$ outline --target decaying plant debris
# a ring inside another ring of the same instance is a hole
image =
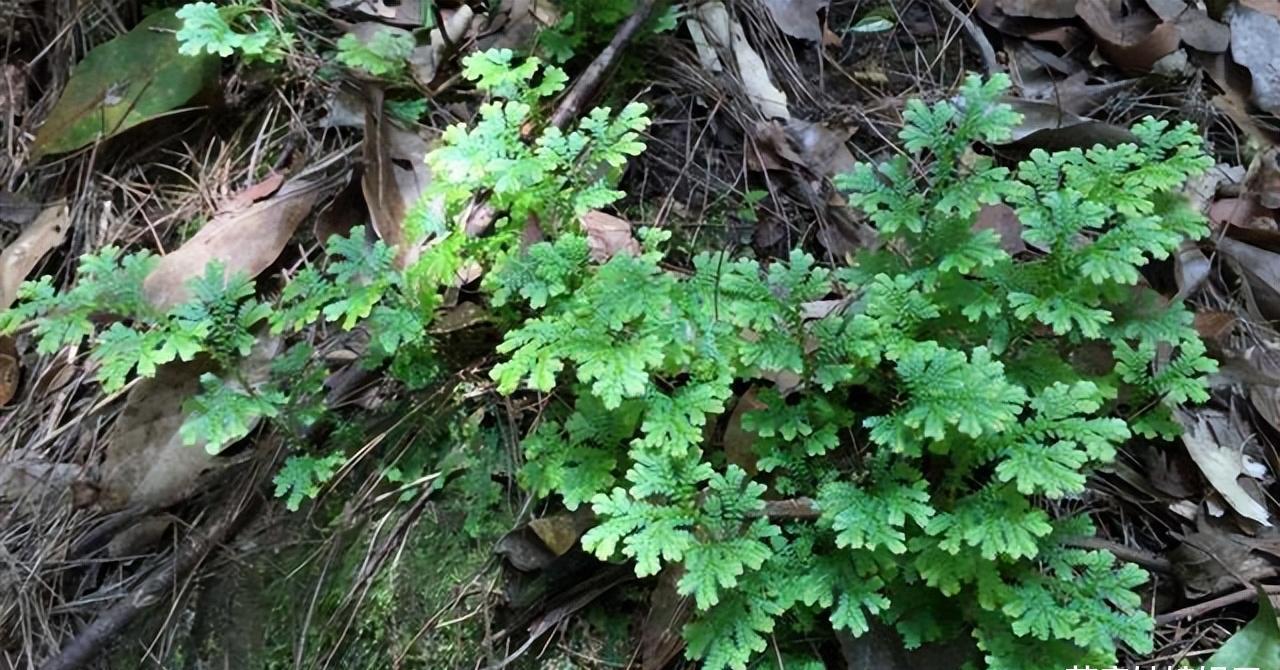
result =
[[[144,283],[147,300],[159,309],[182,303],[210,260],[244,272],[273,297],[323,257],[325,244],[363,225],[394,246],[432,176],[425,159],[448,126],[476,118],[482,99],[461,72],[465,56],[497,47],[532,52],[562,63],[570,80],[547,104],[547,126],[569,130],[597,105],[647,104],[646,150],[625,167],[622,202],[581,221],[595,262],[642,252],[633,227],[673,231],[681,258],[703,251],[781,260],[800,249],[831,265],[886,243],[832,183],[857,163],[897,156],[906,100],[949,100],[967,73],[1007,73],[1015,84],[1005,100],[1023,119],[993,156],[1011,163],[1032,152],[1132,141],[1131,125],[1144,116],[1197,123],[1216,165],[1184,189],[1212,226],[1209,238],[1145,269],[1142,281],[1165,301],[1185,300],[1218,371],[1210,377],[1211,400],[1179,410],[1180,442],[1133,441],[1075,497],[1051,503],[1057,512],[1087,513],[1100,533],[1077,542],[1150,571],[1142,608],[1155,617],[1155,649],[1119,659],[1131,665],[1200,663],[1240,630],[1273,654],[1280,630],[1254,622],[1257,597],[1280,590],[1275,494],[1280,434],[1280,226],[1279,84],[1272,66],[1280,9],[1260,0],[899,1],[747,0],[676,3],[648,0],[587,2],[254,2],[253,20],[294,35],[274,52],[221,58],[210,50],[178,63],[149,55],[177,47],[182,18],[139,2],[1,2],[0,309],[11,306],[23,281],[47,274],[59,288],[73,283],[78,258],[111,245],[163,255]],[[524,429],[548,411],[545,399],[500,394],[490,376],[505,322],[477,298],[483,267],[458,267],[429,327],[448,374],[419,390],[357,361],[371,347],[367,334],[322,324],[299,333],[323,364],[315,398],[347,427],[264,424],[215,455],[179,432],[208,364],[176,361],[109,394],[95,381],[97,364],[83,348],[38,353],[29,327],[0,340],[0,667],[683,667],[682,627],[694,606],[670,569],[650,579],[581,551],[580,537],[594,524],[589,505],[574,509],[533,497],[518,485]],[[810,650],[832,667],[946,668],[964,653],[936,645],[909,652],[879,623],[867,635],[817,634]],[[763,406],[755,388],[739,392],[714,437],[732,464],[754,460],[742,415]],[[300,445],[329,478],[306,496],[275,498],[271,480]],[[1038,254],[1012,210],[993,206],[975,218],[1012,255]],[[252,388],[286,349],[282,338],[261,337],[235,371],[236,383]],[[461,214],[467,233],[484,240],[505,216],[480,191]],[[813,500],[768,499],[765,517],[813,520]],[[814,320],[848,305],[828,299],[804,305]],[[402,268],[431,249],[401,245],[393,263]],[[1108,353],[1081,348],[1071,363],[1102,366]],[[542,240],[534,221],[520,232],[522,248]],[[780,655],[751,667],[788,667]]]

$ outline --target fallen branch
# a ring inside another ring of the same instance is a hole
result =
[[[559,129],[564,130],[572,120],[578,117],[589,100],[594,97],[605,77],[617,63],[625,47],[648,19],[656,4],[656,0],[641,0],[633,13],[620,27],[607,47],[603,49],[575,82],[566,95],[562,98],[550,120],[550,125]]]
[[[1258,593],[1255,587],[1250,586],[1229,594],[1201,603],[1156,616],[1156,625],[1164,625],[1182,620],[1199,617],[1207,613],[1233,604],[1255,600]],[[1269,595],[1280,595],[1280,585],[1263,585],[1263,590]]]

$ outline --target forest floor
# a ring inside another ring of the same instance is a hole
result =
[[[614,214],[633,225],[674,230],[682,250],[750,250],[759,258],[783,258],[796,248],[834,265],[875,240],[875,231],[831,187],[833,176],[896,153],[905,100],[947,98],[968,72],[1009,74],[1014,83],[1009,102],[1024,118],[1000,156],[1124,141],[1130,125],[1144,116],[1196,122],[1218,164],[1192,195],[1213,226],[1210,238],[1147,270],[1151,287],[1194,306],[1196,327],[1219,362],[1212,403],[1194,410],[1204,430],[1179,443],[1130,443],[1114,465],[1092,475],[1082,505],[1100,530],[1096,545],[1151,571],[1143,606],[1156,617],[1155,651],[1122,659],[1130,664],[1198,665],[1255,615],[1257,583],[1280,593],[1280,536],[1272,525],[1280,466],[1280,170],[1280,81],[1275,74],[1280,4],[1270,1],[1099,0],[1027,2],[1016,0],[740,0],[655,4],[644,0],[461,0],[430,2],[243,0],[296,37],[275,63],[228,57],[182,72],[165,71],[170,59],[142,51],[94,70],[75,68],[93,49],[129,32],[157,2],[0,0],[0,249],[0,311],[14,303],[21,281],[49,274],[58,287],[72,284],[78,257],[110,245],[165,254],[182,248],[202,226],[224,225],[187,262],[249,257],[257,275],[287,283],[330,236],[367,223],[384,236],[432,177],[423,160],[447,126],[473,119],[483,99],[460,75],[461,59],[473,52],[506,47],[563,63],[571,89],[551,102],[554,113],[575,117],[596,104],[649,106],[648,148],[625,168]],[[354,362],[368,345],[357,333],[317,327],[302,334],[326,360],[326,403],[346,427],[317,438],[344,459],[304,500],[277,499],[271,481],[294,437],[262,427],[216,456],[182,445],[178,431],[202,370],[191,364],[169,364],[156,376],[104,393],[85,350],[40,353],[26,331],[0,337],[0,668],[247,668],[682,667],[679,603],[670,584],[597,559],[574,546],[590,518],[528,495],[515,481],[522,457],[516,423],[531,409],[496,393],[487,375],[499,337],[465,283],[446,296],[433,328],[451,378],[419,392]],[[383,25],[415,36],[399,72],[379,75],[335,62],[335,48],[346,33],[366,39]],[[869,650],[842,638],[821,648],[834,667],[862,667],[855,658],[882,658],[878,670],[911,668],[898,651]],[[147,109],[158,91],[185,88],[185,97]],[[134,95],[138,109],[107,118],[120,95]],[[626,20],[641,8],[654,14],[647,23]],[[990,224],[1017,237],[1017,221]]]

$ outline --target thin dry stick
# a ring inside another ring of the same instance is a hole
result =
[[[1000,66],[994,49],[985,34],[972,20],[970,16],[955,6],[951,0],[933,0],[934,4],[940,7],[960,23],[962,28],[973,44],[979,50],[987,75],[1000,71]]]
[[[558,105],[550,120],[550,125],[563,130],[573,119],[577,118],[589,100],[594,96],[608,73],[616,64],[626,46],[649,17],[656,4],[656,0],[642,0],[635,9],[634,13],[622,24],[608,46],[599,54],[577,80]]]
[[[1253,587],[1248,587],[1238,591],[1201,603],[1156,616],[1156,625],[1165,625],[1176,621],[1198,617],[1210,612],[1233,604],[1255,600],[1257,596],[1257,589]],[[1262,588],[1269,595],[1280,595],[1280,585],[1267,585]]]

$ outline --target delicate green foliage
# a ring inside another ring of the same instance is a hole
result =
[[[589,498],[599,522],[581,540],[597,557],[632,559],[641,577],[680,564],[679,594],[690,595],[696,610],[685,630],[688,654],[710,668],[745,668],[768,644],[785,612],[825,611],[833,626],[860,635],[877,616],[914,644],[971,631],[990,668],[1022,668],[1028,658],[1111,663],[1117,642],[1149,650],[1151,625],[1133,591],[1147,576],[1105,553],[1070,549],[1062,540],[1094,531],[1074,518],[1055,519],[1041,501],[1082,493],[1089,470],[1113,460],[1117,446],[1174,404],[1205,399],[1203,375],[1214,368],[1181,306],[1136,299],[1133,286],[1148,260],[1166,258],[1183,238],[1203,235],[1203,222],[1171,193],[1207,164],[1192,128],[1145,121],[1134,130],[1141,144],[1033,155],[1012,171],[974,150],[974,144],[1006,139],[1018,116],[999,101],[1008,79],[969,77],[955,100],[908,104],[900,137],[907,154],[875,167],[861,166],[837,181],[891,242],[834,274],[800,252],[769,264],[711,254],[696,256],[687,275],[661,270],[662,253],[651,239],[642,253],[591,263],[585,240],[569,234],[506,257],[488,282],[498,304],[520,303],[537,313],[506,334],[492,376],[504,394],[528,387],[572,401],[572,420],[547,420],[526,441],[525,483],[540,495],[557,494],[572,508]],[[1036,253],[1013,259],[992,232],[972,228],[983,205],[1013,205]],[[740,427],[755,437],[752,456],[713,449],[720,416],[747,385],[757,389]],[[766,514],[766,496],[813,497],[817,522],[782,523]],[[1089,341],[1114,352],[1114,370],[1076,367],[1062,354]],[[485,75],[531,82],[529,71]]]
[[[509,50],[493,50],[469,55],[464,61],[463,76],[498,100],[482,104],[477,122],[470,128],[461,123],[445,130],[440,145],[426,157],[434,177],[418,206],[411,211],[405,224],[412,239],[426,234],[463,236],[461,219],[475,193],[487,193],[487,206],[506,215],[495,222],[495,234],[482,241],[447,240],[430,247],[422,270],[435,277],[451,275],[459,265],[464,243],[468,257],[480,260],[503,253],[499,250],[513,246],[518,231],[532,218],[549,232],[576,229],[578,216],[612,203],[624,195],[612,187],[627,159],[645,148],[639,137],[648,124],[645,105],[633,102],[614,115],[609,108],[594,108],[572,129],[545,128],[526,139],[521,133],[543,125],[536,106],[565,87],[567,75],[554,66],[543,67],[537,58],[519,58]]]
[[[283,392],[276,390],[245,390],[225,382],[214,375],[207,373],[200,378],[203,392],[194,396],[184,406],[189,415],[179,431],[183,440],[188,446],[204,440],[206,451],[216,454],[226,446],[246,436],[261,418],[274,418],[287,399]]]
[[[186,55],[215,54],[225,58],[237,53],[251,61],[258,60],[269,63],[275,63],[282,59],[293,39],[293,35],[282,30],[258,5],[256,0],[238,0],[220,7],[208,2],[188,3],[178,10],[177,17],[183,20],[176,36],[180,44],[179,52]]]
[[[390,77],[401,74],[407,66],[407,61],[415,46],[412,35],[406,31],[386,27],[382,27],[365,40],[350,33],[343,35],[337,42],[338,49],[336,57],[339,63],[348,67],[361,70],[374,76],[383,77]]]
[[[338,468],[346,462],[346,456],[338,451],[327,455],[316,457],[305,455],[290,455],[284,465],[272,480],[275,485],[275,496],[285,498],[286,509],[296,512],[303,500],[315,497],[336,472]]]

